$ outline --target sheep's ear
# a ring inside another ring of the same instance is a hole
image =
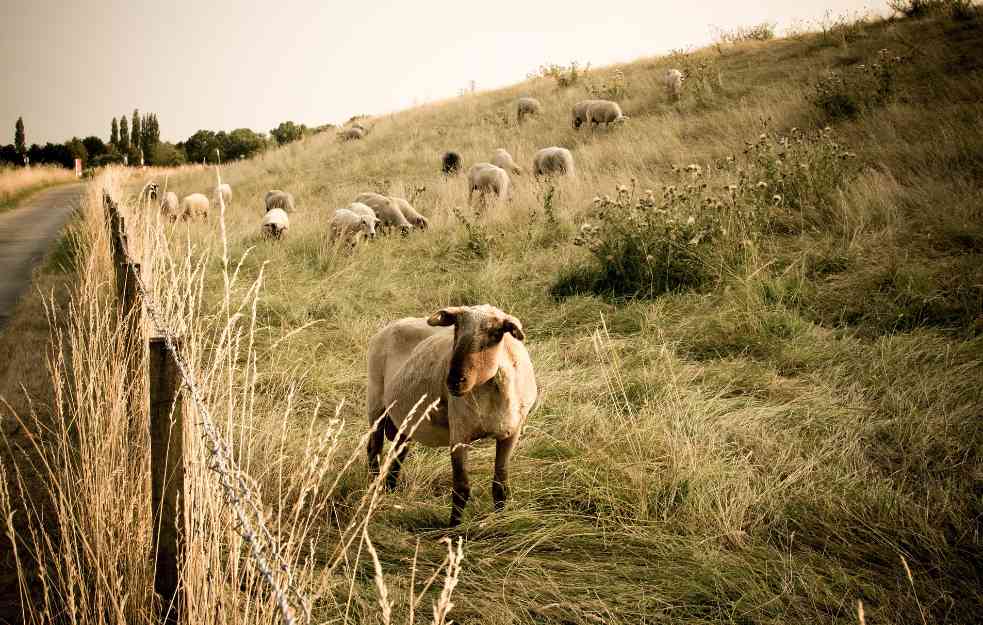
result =
[[[517,340],[524,341],[525,335],[521,323],[517,318],[511,316],[507,316],[503,324],[503,332],[510,332]]]
[[[437,311],[430,316],[427,321],[428,325],[433,326],[450,326],[455,324],[458,315],[461,309],[458,307],[449,307]]]

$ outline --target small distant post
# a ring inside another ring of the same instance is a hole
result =
[[[181,394],[181,376],[174,356],[168,348],[164,337],[157,336],[150,339],[149,346],[150,436],[153,526],[155,566],[155,590],[161,601],[161,623],[178,624],[181,601],[179,593],[180,564],[183,560],[179,542],[179,534],[185,527],[183,518],[184,466],[183,460],[184,404]],[[174,339],[175,348],[180,349],[180,342]]]

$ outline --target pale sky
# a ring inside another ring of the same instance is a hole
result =
[[[242,126],[265,133],[285,119],[311,126],[342,122],[356,114],[380,114],[455,95],[473,79],[479,90],[514,84],[545,62],[566,64],[573,60],[598,66],[710,42],[714,26],[728,28],[772,20],[781,29],[790,23],[865,10],[882,11],[884,3],[873,0],[693,0],[685,1],[651,0],[494,0],[463,2],[421,0],[341,2],[293,0],[259,3],[231,0],[102,0],[0,0],[0,144],[12,143],[15,118],[23,114],[29,144],[94,134],[108,141],[110,118],[138,109],[159,114],[162,140],[181,141],[200,128],[228,131]]]

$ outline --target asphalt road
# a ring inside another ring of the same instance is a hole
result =
[[[0,214],[0,331],[12,313],[16,304],[30,286],[33,268],[42,260],[49,249],[58,238],[64,226],[78,206],[84,190],[85,184],[70,184],[56,187],[42,191],[27,198],[16,208]]]

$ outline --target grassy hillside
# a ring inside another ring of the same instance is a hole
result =
[[[564,90],[548,77],[373,119],[366,140],[343,144],[324,134],[222,169],[236,196],[225,218],[229,257],[240,272],[231,294],[238,300],[262,271],[262,293],[256,305],[257,394],[243,452],[269,501],[283,501],[280,485],[300,476],[304,445],[336,408],[346,421],[344,446],[356,452],[365,429],[365,353],[368,337],[393,318],[427,315],[443,305],[491,303],[521,318],[543,395],[513,458],[513,499],[502,514],[492,513],[490,482],[494,446],[482,445],[471,455],[473,494],[463,525],[465,560],[451,615],[460,623],[856,623],[858,598],[870,623],[971,623],[983,610],[980,533],[983,390],[983,86],[983,21],[936,18],[847,24],[829,33],[726,46],[595,70]],[[413,447],[398,492],[383,497],[369,526],[399,622],[405,620],[410,564],[432,571],[444,556],[451,473],[447,451]],[[578,176],[545,184],[519,175],[511,202],[478,212],[468,207],[466,181],[439,175],[439,154],[453,148],[471,165],[503,146],[528,170],[534,150],[554,144],[573,150]],[[432,220],[429,232],[379,239],[348,254],[326,240],[330,213],[366,190],[409,196],[421,186],[415,205]],[[174,248],[206,253],[204,322],[222,318],[221,230],[215,215],[206,223],[165,226]],[[355,586],[326,590],[318,609],[350,600],[352,622],[379,622],[372,562],[351,548]],[[574,131],[568,119],[572,103],[588,96],[589,87],[615,94],[631,120],[619,128]],[[263,194],[272,187],[292,191],[299,204],[286,239],[270,243],[259,236]],[[367,483],[362,460],[345,475],[320,523],[326,535],[350,516]],[[215,173],[201,169],[169,177],[168,187],[180,194],[211,189]],[[543,115],[517,126],[511,102],[528,93],[544,102]],[[670,102],[660,78],[670,66],[690,71],[681,100]],[[317,563],[330,558],[334,544],[326,538],[314,546]]]

